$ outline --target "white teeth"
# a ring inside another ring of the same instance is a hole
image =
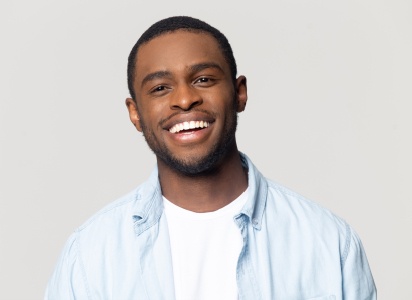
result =
[[[181,122],[183,123],[176,124],[169,129],[169,132],[173,133],[177,133],[183,130],[186,130],[198,128],[205,128],[209,126],[209,123],[206,121],[189,121],[191,122],[184,121],[186,122]]]

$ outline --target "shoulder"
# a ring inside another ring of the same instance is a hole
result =
[[[337,216],[328,209],[313,201],[273,181],[266,179],[268,186],[268,201],[267,205],[274,208],[274,209],[287,218],[295,218],[301,222],[308,222],[313,224],[320,223],[327,223],[331,225],[336,226],[341,230],[346,231],[347,223],[341,218]]]
[[[137,241],[135,232],[136,214],[145,209],[153,196],[154,189],[150,187],[150,183],[145,182],[134,190],[114,201],[97,212],[82,225],[76,229],[67,241],[59,259],[52,277],[49,282],[45,299],[89,299],[93,292],[88,287],[97,286],[101,288],[110,289],[110,278],[107,274],[118,274],[119,278],[128,272],[124,268],[129,264],[138,263],[135,251]]]
[[[134,226],[137,220],[137,216],[142,214],[142,212],[146,211],[155,193],[156,189],[150,181],[146,181],[128,193],[105,206],[93,215],[85,222],[75,230],[74,235],[79,242],[83,245],[89,245],[93,243],[101,243],[108,242],[112,239],[118,238],[120,232],[126,235],[131,235],[134,231]]]
[[[343,259],[345,258],[354,233],[352,228],[348,225],[346,221],[333,213],[328,209],[323,207],[317,203],[279,184],[267,179],[268,191],[266,205],[266,217],[271,227],[276,228],[280,231],[293,235],[292,239],[299,239],[310,242],[316,241],[322,244],[334,245],[339,248]]]
[[[142,187],[141,185],[130,192],[105,206],[97,212],[90,217],[87,221],[77,228],[76,232],[81,233],[88,230],[92,227],[98,225],[107,224],[107,222],[114,223],[117,221],[129,216],[131,217],[133,214],[133,209],[137,200],[140,198],[139,191]]]
[[[94,225],[96,223],[103,222],[101,221],[112,219],[114,220],[121,217],[131,213],[133,209],[134,204],[139,198],[139,191],[142,187],[141,185],[134,189],[125,195],[119,198],[105,206],[98,211],[94,214],[85,222],[77,228],[76,232],[81,232],[85,230],[89,227]]]
[[[268,188],[268,193],[266,205],[266,217],[269,229],[277,231],[276,236],[282,239],[285,244],[289,242],[300,245],[309,251],[309,247],[313,251],[339,254],[340,262],[343,266],[347,258],[357,239],[356,233],[346,221],[329,210],[297,193],[273,181],[267,180]]]
[[[266,220],[270,226],[276,226],[272,228],[282,228],[285,230],[299,230],[299,232],[315,233],[319,231],[328,231],[331,233],[346,235],[348,230],[348,226],[344,220],[338,217],[329,210],[299,194],[263,176],[244,153],[240,155],[247,165],[249,170],[249,179],[250,199],[246,211],[253,211],[253,218],[260,218],[262,214],[266,216]]]

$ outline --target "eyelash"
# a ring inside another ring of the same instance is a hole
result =
[[[152,89],[151,89],[149,93],[152,94],[160,93],[165,91],[167,87],[164,85],[161,85],[157,86]]]

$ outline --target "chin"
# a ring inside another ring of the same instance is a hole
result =
[[[194,155],[182,157],[177,157],[173,155],[162,153],[164,155],[157,155],[161,160],[173,170],[178,172],[186,176],[202,176],[212,174],[216,172],[223,161],[230,151],[229,152],[230,147],[216,147],[208,153],[201,155]]]
[[[202,157],[197,156],[189,158],[181,159],[174,157],[169,156],[163,159],[162,160],[172,169],[184,175],[189,176],[198,176],[208,174],[212,172],[217,169],[218,163],[218,157],[213,153]]]

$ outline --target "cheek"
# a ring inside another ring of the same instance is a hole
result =
[[[234,91],[227,88],[221,88],[217,89],[212,93],[208,95],[205,95],[206,98],[207,96],[212,103],[214,107],[222,109],[233,108],[233,102],[235,98],[235,94]]]
[[[233,92],[234,93],[227,92],[224,99],[224,107],[226,111],[226,113],[231,115],[237,111],[237,106],[238,106],[235,93]]]
[[[144,126],[154,128],[158,126],[159,122],[162,118],[162,111],[164,114],[164,109],[159,105],[147,105],[147,104],[141,106],[140,115],[142,126],[144,123]]]

